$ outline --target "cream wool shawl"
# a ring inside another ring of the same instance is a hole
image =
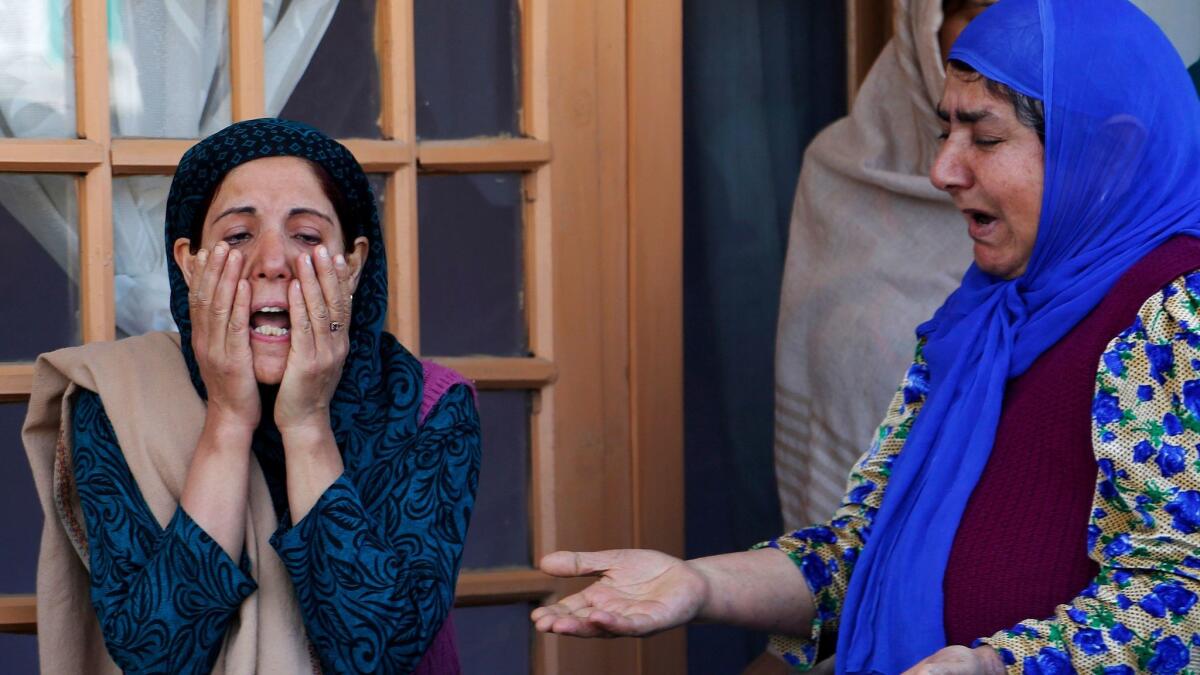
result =
[[[71,396],[79,387],[99,393],[135,481],[159,525],[165,528],[176,510],[193,453],[205,420],[205,405],[192,386],[176,333],[152,333],[115,342],[98,343],[46,353],[36,361],[33,390],[22,435],[45,517],[37,577],[39,659],[44,673],[120,673],[105,647],[98,620],[89,600],[88,547],[71,464]],[[268,540],[278,523],[263,474],[252,453],[244,548],[258,589],[242,603],[228,630],[213,672],[222,674],[319,672],[318,660],[311,653],[291,580]]]
[[[927,319],[955,287],[973,258],[963,219],[946,195],[932,186],[928,176],[941,130],[934,109],[941,96],[945,76],[937,38],[943,18],[940,0],[896,0],[894,36],[873,65],[848,115],[821,132],[807,148],[795,198],[782,288],[776,352],[775,441],[776,474],[786,528],[796,528],[829,519],[842,496],[851,464],[869,446],[871,436],[913,355],[915,325]]]

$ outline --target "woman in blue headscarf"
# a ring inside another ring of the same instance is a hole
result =
[[[24,437],[46,515],[38,580],[40,656],[44,672],[459,672],[451,634],[445,628],[478,478],[480,435],[473,390],[453,371],[416,359],[383,329],[388,301],[387,267],[375,201],[363,170],[344,146],[305,125],[272,118],[237,123],[198,143],[183,156],[172,183],[166,214],[166,250],[177,334],[159,333],[53,352],[39,359]]]
[[[1135,672],[1175,673],[1189,667],[1191,648],[1200,645],[1200,293],[1200,107],[1180,57],[1153,22],[1125,0],[1002,0],[967,27],[951,50],[947,85],[938,108],[944,131],[930,180],[953,198],[973,242],[975,263],[933,318],[917,329],[918,351],[872,445],[851,473],[849,490],[831,522],[789,533],[747,552],[685,562],[646,550],[550,555],[542,568],[555,575],[599,574],[602,581],[533,614],[538,630],[587,636],[649,634],[699,617],[777,632],[773,645],[788,663],[804,671],[836,644],[836,669],[843,673]]]

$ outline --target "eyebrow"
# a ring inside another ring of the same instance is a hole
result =
[[[296,207],[289,210],[288,215],[289,218],[301,215],[312,215],[324,219],[332,225],[334,224],[332,218],[328,215],[318,210],[307,207]],[[257,211],[255,207],[246,205],[248,206],[237,206],[227,209],[215,218],[213,222],[214,223],[229,215],[241,214],[256,215]]]
[[[964,110],[960,109],[955,111],[955,117],[960,122],[970,124],[978,122],[982,120],[995,117],[994,113],[988,110]],[[936,115],[943,121],[950,122],[950,113],[939,105],[936,110]]]
[[[330,225],[334,225],[332,218],[328,215],[318,210],[307,207],[296,207],[289,210],[288,217],[290,218],[299,215],[312,215],[318,217],[327,221]]]

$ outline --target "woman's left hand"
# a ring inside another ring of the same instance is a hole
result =
[[[905,671],[905,675],[1002,675],[1006,672],[1003,662],[993,647],[985,645],[974,649],[963,646],[951,646],[942,649]]]
[[[349,329],[352,288],[349,269],[343,256],[332,257],[325,246],[319,246],[312,256],[306,255],[298,263],[298,278],[289,285],[290,349],[274,410],[275,421],[281,432],[304,429],[327,432],[330,428],[329,408],[332,397],[337,388],[349,347]]]

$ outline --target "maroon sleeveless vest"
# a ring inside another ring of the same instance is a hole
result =
[[[1070,601],[1091,583],[1099,568],[1087,555],[1087,530],[1098,471],[1092,443],[1091,409],[1097,370],[1105,347],[1117,335],[1133,324],[1141,304],[1178,276],[1200,268],[1200,239],[1180,236],[1164,243],[1131,267],[1084,320],[1036,360],[1027,372],[1008,383],[992,453],[961,519],[944,576],[944,622],[948,645],[965,645],[1026,620],[1051,617],[1056,606]]]

